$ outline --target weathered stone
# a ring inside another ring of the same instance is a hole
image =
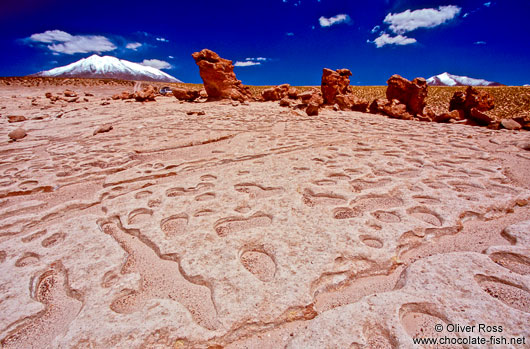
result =
[[[395,99],[404,104],[409,112],[414,115],[423,115],[423,110],[426,104],[425,102],[428,92],[428,86],[426,80],[423,78],[415,78],[412,82],[396,74],[391,77],[387,82],[388,86],[386,92],[386,96],[389,101]]]
[[[503,128],[510,130],[518,130],[522,128],[521,124],[511,119],[504,119],[499,123],[501,124]]]
[[[136,92],[134,95],[135,100],[139,102],[141,102],[156,101],[155,96],[156,98],[156,89],[151,85],[149,85],[146,87],[141,91]]]
[[[21,115],[9,115],[8,117],[7,115],[8,121],[9,123],[20,122],[28,120],[25,117]]]
[[[209,100],[231,99],[236,100],[252,99],[252,95],[250,89],[242,85],[241,81],[237,80],[236,76],[233,70],[234,68],[232,61],[222,58],[216,53],[207,49],[203,49],[202,51],[193,53],[192,56],[199,67],[201,77]]]
[[[14,141],[16,141],[26,137],[27,134],[25,130],[21,128],[17,128],[9,133],[8,136],[8,137]]]
[[[453,110],[451,111],[446,113],[438,114],[430,117],[433,121],[441,123],[448,122],[452,119],[455,120],[459,120],[463,119],[463,112],[458,110]]]
[[[306,109],[306,112],[308,116],[317,116],[319,113],[319,105],[312,103],[308,105]]]
[[[346,95],[350,93],[350,78],[349,78],[352,74],[350,70],[346,69],[339,69],[335,71],[330,69],[324,68],[321,83],[321,89],[325,105],[326,104],[332,105],[336,103],[336,95]]]
[[[466,110],[470,110],[474,108],[480,111],[488,111],[494,108],[494,100],[492,96],[488,92],[484,91],[480,91],[471,86],[466,89],[466,93],[464,109]]]
[[[95,130],[94,129],[93,135],[95,135],[99,133],[103,133],[108,132],[113,129],[113,126],[110,124],[106,124],[99,127]]]
[[[289,98],[287,97],[285,97],[280,100],[279,105],[283,107],[289,107],[291,102]]]
[[[293,99],[297,99],[298,97],[298,90],[294,87],[290,87],[287,93],[288,98]]]
[[[65,90],[64,92],[64,96],[67,97],[77,97],[77,94],[73,91],[69,90]]]
[[[483,125],[488,125],[494,121],[494,118],[479,110],[475,108],[472,108],[469,113],[468,118],[469,118],[477,122],[478,124]]]
[[[174,96],[179,100],[188,101],[193,101],[200,97],[200,91],[181,88],[174,88],[172,91]]]
[[[449,107],[449,111],[458,110],[464,110],[465,108],[465,104],[466,96],[464,92],[456,91],[453,95],[450,101]]]
[[[262,97],[264,101],[277,101],[287,96],[290,88],[290,84],[283,84],[277,86],[266,89],[262,92]]]

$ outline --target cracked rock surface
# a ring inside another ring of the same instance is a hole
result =
[[[100,100],[122,90],[86,87],[93,96],[83,103],[50,105],[43,95],[50,89],[10,87],[1,90],[0,158],[0,344],[6,348],[110,348],[206,348],[214,345],[230,348],[387,348],[413,347],[412,338],[433,336],[464,337],[467,333],[434,332],[434,324],[488,325],[502,326],[504,337],[530,337],[530,152],[523,145],[530,141],[528,133],[449,124],[409,122],[369,114],[323,109],[315,118],[268,102],[237,105],[230,102],[180,103],[174,98],[158,97],[156,102],[141,103],[116,100],[102,106]],[[22,125],[28,136],[16,142],[9,142],[8,132]],[[11,126],[3,115],[24,114],[27,120]],[[93,136],[93,129],[111,122],[113,131]],[[471,333],[487,338],[493,333]]]

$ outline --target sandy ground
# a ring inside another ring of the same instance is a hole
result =
[[[171,97],[160,97],[153,103],[114,101],[102,106],[103,98],[120,91],[115,87],[72,88],[84,99],[84,91],[92,93],[87,102],[50,104],[43,94],[65,88],[5,86],[0,89],[0,340],[2,348],[185,348],[189,347],[266,348],[414,348],[412,338],[423,337],[525,338],[527,344],[496,346],[526,348],[530,340],[530,151],[524,149],[530,142],[530,133],[456,125],[402,121],[369,114],[323,110],[317,118],[270,103],[233,104],[229,102],[181,103]],[[7,133],[22,126],[29,135],[18,142],[10,142]],[[110,122],[114,129],[93,136],[93,130]],[[451,331],[446,325],[474,326],[472,331]],[[28,121],[8,123],[8,115],[24,115]],[[444,326],[441,333],[435,331],[436,323]]]

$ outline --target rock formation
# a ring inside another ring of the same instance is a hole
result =
[[[480,91],[473,87],[469,86],[464,93],[459,91],[454,93],[450,101],[449,108],[450,111],[457,110],[462,112],[466,118],[476,121],[480,124],[487,125],[493,122],[495,118],[492,116],[484,113],[494,108],[494,99],[487,91]]]
[[[294,91],[295,92],[291,91],[291,88],[289,84],[284,84],[265,89],[262,93],[262,97],[264,101],[278,101],[285,97],[287,97],[291,92],[291,97],[294,93],[295,99],[297,95],[296,90],[295,88]]]
[[[236,76],[233,70],[234,68],[232,61],[222,58],[216,53],[208,49],[203,49],[202,51],[193,53],[192,56],[199,67],[201,77],[209,100],[231,99],[240,101],[253,98],[249,88],[242,85],[241,81],[237,80]]]
[[[134,94],[134,98],[139,102],[153,101],[157,100],[155,98],[157,94],[156,90],[153,86],[149,85],[146,87],[141,91],[139,91]]]
[[[196,90],[192,90],[183,88],[176,88],[174,89],[173,90],[173,94],[178,100],[189,101],[193,101],[200,97],[200,91]]]
[[[426,105],[425,101],[428,91],[427,92],[428,86],[426,80],[423,78],[415,78],[412,82],[396,74],[389,78],[387,82],[388,86],[386,92],[386,96],[389,101],[395,99],[402,103],[406,106],[408,112],[414,115],[423,115],[423,110]]]
[[[324,103],[327,104],[332,105],[336,103],[336,95],[346,95],[351,92],[350,87],[350,78],[349,78],[352,74],[350,70],[346,69],[339,69],[335,71],[330,69],[324,68],[321,83],[321,87]]]
[[[346,69],[339,69],[335,71],[330,69],[324,68],[321,83],[321,87],[324,103],[328,105],[333,105],[337,104],[341,110],[350,110],[366,112],[369,104],[367,101],[364,101],[353,95],[350,86],[350,77],[352,74],[350,70]]]

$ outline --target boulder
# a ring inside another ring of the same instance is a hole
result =
[[[441,123],[449,122],[451,120],[462,120],[463,118],[463,112],[458,110],[452,110],[452,111],[445,113],[439,114],[435,114],[431,116],[432,121],[438,122]]]
[[[279,105],[283,107],[290,107],[291,104],[291,100],[287,97],[285,97],[280,100]]]
[[[25,130],[21,128],[17,128],[9,133],[8,136],[11,140],[16,141],[25,137],[27,134]]]
[[[196,90],[192,90],[181,88],[176,88],[171,91],[173,91],[173,95],[179,100],[188,101],[193,101],[200,97],[200,91]]]
[[[121,99],[122,100],[133,99],[135,98],[135,94],[134,93],[130,93],[126,91],[122,92],[123,93],[113,95],[112,98],[113,100],[117,100]]]
[[[306,109],[306,112],[308,116],[317,116],[319,113],[319,105],[315,104],[316,103],[312,103],[308,105]]]
[[[481,111],[476,108],[472,108],[467,116],[470,119],[476,122],[477,122],[477,124],[486,126],[494,122],[494,118],[491,116]]]
[[[501,119],[500,125],[504,128],[510,130],[520,130],[522,127],[523,126],[516,121],[511,119],[503,119],[502,121]]]
[[[380,114],[388,116],[392,118],[396,118],[406,120],[410,120],[413,116],[408,111],[406,105],[395,99],[390,101],[386,99],[376,99],[370,104],[369,109],[370,113],[376,114]]]
[[[474,108],[480,111],[488,111],[494,108],[494,100],[492,96],[488,92],[484,91],[480,91],[470,86],[466,90],[465,97],[465,101],[464,110],[470,110]]]
[[[113,129],[113,126],[110,124],[106,124],[99,127],[95,130],[94,129],[93,135],[95,135],[99,133],[103,133],[108,132]]]
[[[290,87],[287,93],[288,98],[293,99],[297,99],[298,97],[298,90],[294,87]]]
[[[313,95],[318,94],[319,94],[319,92],[315,90],[308,90],[298,94],[298,97],[303,101],[301,102],[307,104],[310,99],[311,99]]]
[[[383,106],[383,113],[388,116],[392,118],[394,118],[406,120],[411,120],[413,116],[408,111],[407,106],[396,99],[394,99],[390,102]]]
[[[494,99],[487,91],[480,91],[469,85],[464,93],[459,91],[454,93],[450,101],[449,108],[450,111],[458,111],[466,118],[475,122],[479,125],[483,125],[485,126],[490,125],[494,128],[500,126],[500,122],[498,125],[493,125],[495,119],[493,116],[483,113],[494,108]]]
[[[449,111],[458,110],[465,110],[465,104],[466,96],[464,92],[459,91],[454,93],[450,101],[449,107]]]
[[[236,76],[233,70],[234,68],[232,61],[222,58],[216,53],[207,49],[203,49],[202,51],[193,53],[192,56],[199,67],[200,75],[203,81],[205,89],[208,95],[209,100],[231,99],[240,101],[253,98],[249,88],[242,85],[241,81],[237,80]]]
[[[8,120],[9,123],[20,122],[27,120],[24,116],[20,115],[9,115],[11,116],[7,116]]]
[[[425,99],[426,99],[428,92],[428,86],[426,80],[423,78],[415,78],[412,82],[396,74],[389,78],[387,82],[388,86],[386,92],[386,96],[388,100],[393,100],[395,99],[404,104],[409,112],[414,115],[423,115],[423,110],[426,105]]]
[[[337,95],[346,95],[351,92],[350,87],[350,78],[349,78],[352,74],[350,70],[346,69],[339,69],[335,71],[330,69],[324,68],[321,83],[321,89],[325,105],[326,104],[332,105],[336,103],[336,99],[335,99]]]
[[[358,98],[352,94],[348,94],[344,95],[336,95],[335,100],[340,110],[350,110],[362,112],[366,112],[368,108],[369,104],[367,101],[362,100]]]
[[[370,104],[369,108],[369,112],[373,114],[383,114],[383,107],[390,102],[386,99],[378,98],[380,99],[376,99]]]
[[[64,96],[67,97],[77,97],[77,94],[73,91],[69,90],[65,90],[64,92]]]
[[[266,89],[262,92],[262,97],[264,101],[277,101],[287,96],[290,88],[290,84],[283,84],[277,86]]]
[[[285,97],[288,96],[290,85],[288,84],[283,84],[277,86],[266,89],[262,92],[262,97],[264,101],[276,101],[280,100]]]
[[[149,85],[146,87],[141,91],[136,92],[134,95],[135,100],[139,102],[157,101],[156,100],[155,98],[157,93],[156,90],[152,85]]]

